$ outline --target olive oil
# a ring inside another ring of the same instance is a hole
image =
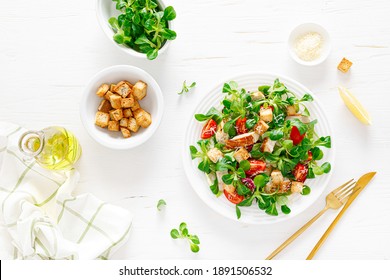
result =
[[[26,155],[35,159],[39,165],[47,169],[54,170],[68,170],[72,168],[81,155],[81,148],[77,139],[72,133],[64,128],[52,126],[39,131],[28,131],[21,136],[19,143],[20,150]]]

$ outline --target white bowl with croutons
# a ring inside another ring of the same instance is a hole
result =
[[[140,145],[147,141],[154,133],[157,129],[162,119],[164,105],[162,92],[159,86],[152,76],[143,70],[134,66],[122,65],[118,65],[106,68],[94,75],[87,85],[84,91],[80,106],[81,120],[89,135],[97,142],[106,147],[119,150],[130,149]]]

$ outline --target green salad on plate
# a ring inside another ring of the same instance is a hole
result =
[[[323,148],[331,148],[331,136],[318,136],[314,130],[318,120],[311,120],[309,110],[305,104],[313,101],[313,97],[308,93],[299,98],[282,83],[277,78],[272,85],[260,85],[256,91],[251,92],[239,87],[237,83],[233,81],[224,84],[222,91],[225,95],[221,103],[221,110],[213,107],[205,114],[196,114],[195,119],[204,124],[197,146],[190,146],[191,158],[199,160],[198,169],[207,174],[211,185],[209,190],[217,196],[223,194],[228,201],[236,205],[237,219],[241,216],[240,207],[246,207],[256,204],[259,209],[270,215],[276,216],[281,212],[288,215],[291,211],[288,205],[290,195],[310,195],[310,187],[305,181],[330,172],[331,166],[329,162],[319,163],[323,156]]]

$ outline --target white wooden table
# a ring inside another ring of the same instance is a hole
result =
[[[153,62],[134,59],[121,52],[107,39],[98,25],[95,13],[95,1],[67,1],[51,0],[19,1],[0,2],[0,78],[1,84],[0,119],[15,122],[29,128],[37,129],[52,125],[64,126],[75,132],[82,144],[83,154],[79,167],[81,178],[78,193],[91,192],[101,198],[130,210],[135,214],[134,224],[129,242],[113,256],[118,259],[262,259],[301,226],[323,206],[325,194],[307,211],[285,223],[266,226],[248,226],[228,220],[213,212],[198,198],[187,180],[182,167],[181,148],[190,110],[207,94],[207,90],[226,77],[249,71],[270,71],[290,76],[310,88],[324,105],[334,131],[333,143],[337,150],[336,165],[328,190],[367,171],[376,170],[378,175],[351,207],[317,255],[317,259],[388,259],[390,255],[390,172],[389,168],[390,148],[390,2],[386,0],[367,1],[287,0],[200,0],[196,1],[166,0],[167,4],[174,5],[178,15],[174,25],[178,35],[166,54]],[[152,139],[139,148],[123,152],[109,150],[96,143],[88,136],[81,123],[79,115],[79,101],[86,83],[97,71],[115,64],[135,65],[148,71],[160,83],[165,99],[165,114],[160,127]],[[286,41],[291,29],[299,23],[314,21],[326,27],[331,34],[333,49],[327,61],[320,66],[308,68],[296,64],[287,54]],[[303,260],[337,213],[329,212],[277,258]],[[373,125],[368,127],[359,123],[345,107],[337,93],[338,84],[350,88],[372,114]],[[197,254],[191,253],[185,241],[172,240],[168,233],[182,221],[188,222],[189,231],[195,233],[201,238],[201,251]],[[349,74],[343,74],[335,69],[343,55],[355,62]],[[183,96],[177,95],[183,80],[196,81],[198,85],[195,91]],[[156,202],[163,197],[169,205],[161,212],[156,211]],[[126,174],[115,167],[119,165],[126,166]]]

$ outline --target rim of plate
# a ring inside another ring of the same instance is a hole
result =
[[[313,205],[325,191],[333,172],[335,163],[334,162],[335,149],[334,144],[334,135],[323,106],[314,93],[302,84],[290,77],[270,72],[248,72],[237,75],[233,75],[223,79],[208,90],[207,93],[198,103],[187,120],[187,126],[183,146],[183,162],[184,170],[192,188],[202,201],[215,212],[225,217],[240,223],[261,225],[264,224],[274,224],[289,220],[297,216]],[[197,113],[205,113],[213,106],[218,106],[223,97],[222,90],[223,84],[228,81],[236,81],[240,87],[252,90],[252,87],[245,84],[256,84],[255,87],[261,84],[272,84],[277,77],[293,92],[301,97],[305,91],[314,97],[314,102],[307,104],[311,113],[316,112],[315,117],[318,121],[316,128],[317,132],[323,131],[332,138],[332,148],[324,150],[324,158],[320,161],[326,161],[330,162],[332,167],[329,173],[313,179],[311,186],[315,185],[316,189],[311,188],[311,193],[307,196],[289,196],[289,206],[292,210],[290,214],[286,215],[271,216],[267,214],[253,205],[250,207],[240,207],[242,214],[240,219],[237,219],[234,205],[226,200],[223,195],[217,198],[209,189],[205,174],[197,169],[197,160],[192,160],[189,151],[189,145],[195,145],[199,139],[192,136],[195,131],[198,135],[203,124],[196,122],[193,116]]]

